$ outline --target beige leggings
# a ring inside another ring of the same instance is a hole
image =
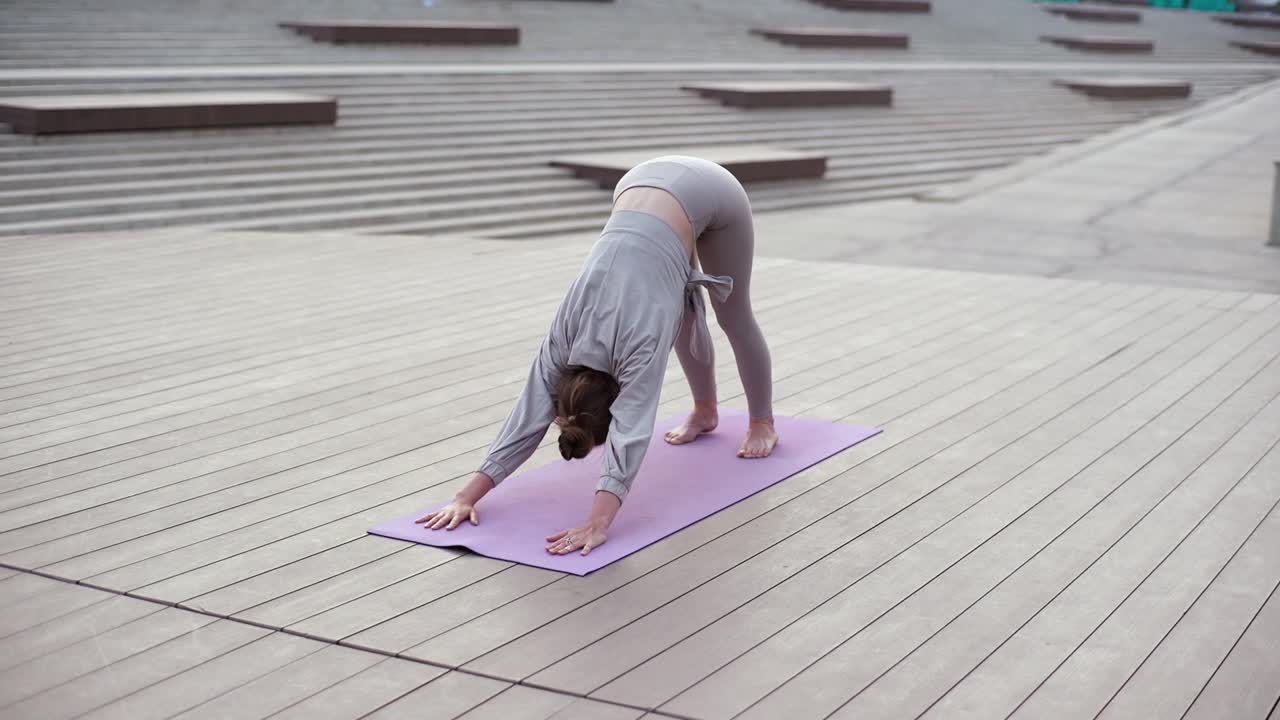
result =
[[[733,350],[752,418],[772,417],[772,376],[770,351],[751,308],[750,287],[753,261],[754,237],[751,209],[746,192],[736,178],[724,168],[704,159],[687,156],[665,156],[637,165],[619,181],[614,194],[615,199],[626,190],[635,187],[651,187],[663,190],[679,201],[693,230],[697,256],[704,272],[713,275],[727,275],[733,279],[733,290],[725,302],[710,301],[713,311]],[[687,317],[675,345],[678,358],[688,380],[695,401],[713,401],[717,400],[713,353],[705,361],[696,358],[690,350],[692,329]]]

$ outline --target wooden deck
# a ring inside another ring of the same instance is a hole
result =
[[[219,233],[190,229],[0,239],[0,557],[0,717],[231,717],[636,718],[810,718],[1268,718],[1280,696],[1280,553],[1280,296],[759,258],[753,295],[774,356],[777,411],[883,426],[885,433],[584,579],[364,534],[367,527],[446,498],[476,465],[517,393],[534,350],[590,238],[524,243],[433,237]],[[742,405],[732,355],[716,329],[724,401]],[[672,362],[660,413],[687,410],[687,388]],[[556,457],[549,442],[532,463]]]

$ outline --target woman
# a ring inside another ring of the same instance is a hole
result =
[[[580,550],[584,556],[601,544],[637,473],[651,437],[669,353],[673,345],[691,388],[694,408],[684,423],[664,436],[668,443],[685,444],[716,428],[718,420],[713,352],[699,286],[708,287],[718,322],[732,344],[752,419],[738,455],[747,458],[768,457],[779,439],[773,425],[770,352],[752,313],[749,291],[754,242],[750,203],[740,183],[725,168],[701,158],[668,155],[637,165],[620,180],[614,194],[613,213],[557,313],[531,369],[526,386],[479,470],[449,505],[416,521],[432,529],[453,529],[466,520],[478,525],[477,501],[516,470],[536,450],[551,423],[560,427],[559,448],[565,460],[584,458],[596,446],[606,444],[599,483],[587,522],[548,537],[547,552],[560,555]],[[696,270],[699,261],[709,275]]]

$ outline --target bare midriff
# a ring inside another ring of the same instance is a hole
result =
[[[616,199],[613,206],[614,211],[624,210],[651,214],[661,219],[674,229],[684,245],[688,256],[692,259],[694,255],[695,238],[692,225],[682,205],[672,194],[659,188],[636,186],[623,191]]]

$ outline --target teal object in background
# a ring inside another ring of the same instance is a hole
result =
[[[1220,12],[1235,12],[1237,9],[1236,3],[1230,0],[1190,0],[1189,9],[1201,11]]]

